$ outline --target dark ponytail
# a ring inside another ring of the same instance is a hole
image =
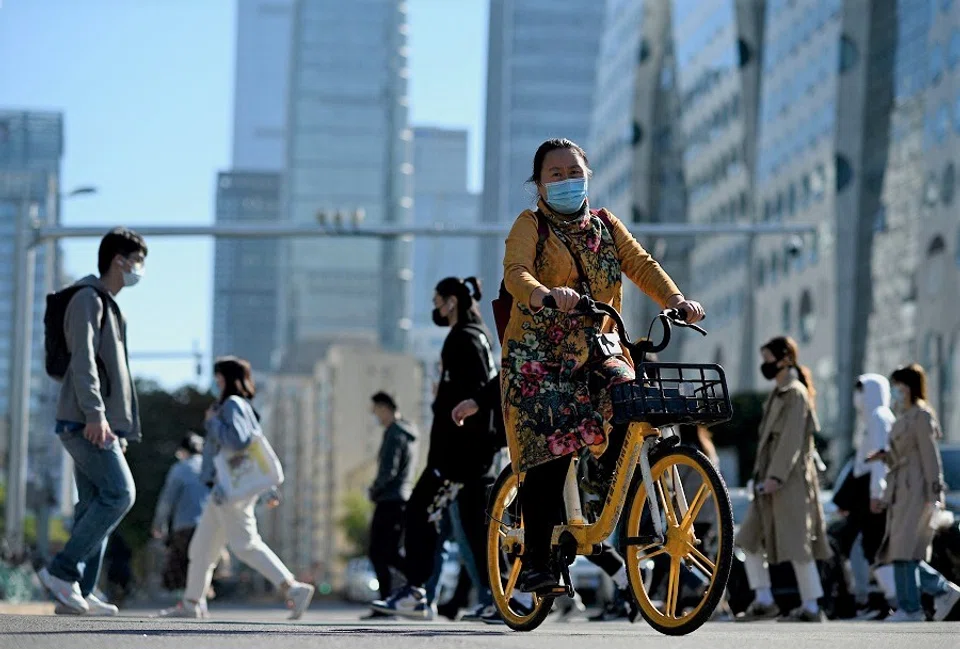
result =
[[[481,283],[476,277],[469,277],[462,280],[456,277],[449,277],[440,281],[436,287],[436,293],[444,298],[457,297],[457,324],[483,324],[482,319],[477,302],[482,298]]]

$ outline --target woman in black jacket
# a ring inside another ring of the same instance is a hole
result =
[[[372,603],[373,609],[382,613],[422,619],[433,616],[424,588],[434,569],[434,559],[438,548],[440,520],[446,510],[455,502],[473,557],[480,565],[476,571],[481,583],[477,584],[482,604],[489,596],[489,582],[483,561],[485,557],[485,511],[487,487],[491,481],[489,474],[496,450],[491,417],[477,417],[464,427],[457,427],[452,418],[453,408],[462,401],[476,394],[497,372],[488,332],[482,321],[476,301],[481,297],[479,282],[474,278],[461,279],[450,277],[438,283],[434,297],[433,321],[436,325],[450,328],[441,353],[441,375],[432,408],[433,415],[427,464],[416,485],[407,506],[405,541],[406,563],[404,569],[407,584],[387,598]]]

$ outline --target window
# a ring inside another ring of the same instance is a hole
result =
[[[944,205],[951,205],[954,196],[955,184],[955,165],[951,162],[946,165],[943,174],[941,188],[941,198]]]
[[[841,74],[846,72],[856,65],[859,59],[859,52],[854,42],[844,34],[840,39],[839,54],[839,67]]]
[[[782,305],[782,333],[788,336],[791,332],[792,323],[791,302],[787,298]]]
[[[946,249],[945,241],[941,235],[936,235],[929,243],[927,251],[927,262],[926,266],[927,278],[926,291],[929,296],[937,296],[942,292],[944,279],[944,253]]]
[[[886,206],[881,204],[876,213],[874,219],[874,233],[881,233],[886,232],[888,227],[887,222],[887,217]]]
[[[929,68],[930,82],[934,85],[938,84],[943,76],[944,66],[944,56],[943,47],[938,43],[934,43],[930,51]]]
[[[801,342],[807,344],[811,342],[815,333],[816,319],[813,302],[809,290],[804,290],[800,300],[799,323]]]

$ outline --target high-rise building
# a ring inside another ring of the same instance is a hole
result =
[[[237,0],[237,21],[232,170],[217,175],[216,222],[220,224],[246,221],[275,222],[281,219],[280,198],[286,159],[286,137],[287,107],[295,0]],[[281,248],[278,239],[222,239],[215,241],[212,355],[238,354],[249,359],[258,372],[269,371],[273,352],[278,345],[279,274],[277,270]]]
[[[55,112],[1,110],[0,115],[0,464],[5,467],[9,443],[12,385],[19,377],[13,375],[14,353],[13,338],[18,314],[13,311],[19,270],[14,267],[17,227],[20,219],[34,218],[50,225],[59,223],[60,186],[60,168],[63,151],[63,115]],[[32,326],[30,393],[30,431],[52,431],[54,422],[57,385],[45,374],[43,321],[46,294],[60,288],[58,245],[49,242],[36,248],[34,298]],[[60,471],[60,452],[53,452],[48,438],[41,434],[31,434],[29,442],[28,498],[39,487],[56,496]]]
[[[594,108],[588,140],[594,174],[590,192],[593,205],[607,208],[631,228],[644,223],[684,222],[686,218],[686,199],[683,172],[683,135],[679,118],[679,96],[671,19],[671,4],[666,0],[629,1],[607,0],[603,34],[599,52]],[[682,288],[688,286],[688,239],[665,240],[639,236],[642,242]],[[627,281],[625,285],[624,316],[628,329],[633,332],[643,331],[659,307]],[[679,335],[664,356],[678,358],[684,339]]]
[[[683,144],[683,169],[687,192],[687,214],[689,223],[702,224],[744,223],[751,220],[754,183],[753,166],[756,138],[756,108],[759,92],[763,3],[707,0],[674,3],[672,17]],[[745,237],[696,237],[690,251],[690,285],[682,287],[686,295],[702,301],[706,305],[711,336],[707,342],[687,345],[684,350],[684,360],[691,362],[718,362],[725,367],[731,390],[749,387],[753,359],[756,353],[750,335],[750,241]],[[667,245],[683,245],[680,240]]]
[[[764,71],[757,180],[757,213],[765,220],[817,223],[820,235],[799,249],[771,238],[758,242],[755,256],[757,284],[764,284],[755,294],[755,328],[760,340],[785,333],[793,334],[801,346],[801,360],[812,367],[818,390],[818,409],[825,433],[834,435],[833,455],[839,461],[850,449],[854,415],[850,394],[858,375],[864,371],[868,336],[865,330],[872,311],[892,308],[889,304],[873,304],[871,267],[878,214],[882,214],[890,164],[890,140],[894,112],[899,10],[897,1],[869,3],[823,0],[799,3],[780,0],[767,4],[763,66]]]
[[[468,131],[421,127],[415,127],[413,140],[414,188],[414,225],[427,227],[440,222],[456,227],[476,224],[479,219],[479,195],[467,191]],[[424,404],[432,402],[432,383],[439,378],[438,364],[443,343],[450,329],[436,326],[431,319],[434,289],[438,281],[449,276],[464,277],[479,276],[479,248],[476,241],[464,238],[421,237],[414,240],[413,269],[413,309],[410,351],[424,362],[426,369]],[[485,292],[489,295],[496,287],[484,286]],[[423,415],[429,421],[429,409]]]
[[[867,325],[864,371],[887,375],[896,367],[918,359],[917,328],[918,304],[918,250],[923,208],[925,90],[927,86],[927,40],[931,20],[930,3],[926,0],[897,0],[897,15],[888,18],[896,32],[896,49],[894,59],[894,84],[889,133],[889,148],[880,204],[873,218],[873,237],[871,255],[871,309]]]
[[[302,0],[296,3],[286,133],[286,181],[283,202],[284,218],[297,223],[314,222],[321,212],[329,215],[362,209],[367,225],[410,224],[412,204],[411,130],[407,126],[408,88],[406,3],[395,0],[361,0],[345,3],[335,0]],[[279,338],[284,345],[316,335],[348,330],[375,330],[385,348],[402,349],[410,325],[407,310],[410,290],[409,243],[398,238],[385,240],[338,238],[328,240],[308,239],[284,242]]]
[[[216,243],[214,266],[213,337],[212,352],[214,356],[233,354],[248,359],[258,372],[269,372],[276,343],[275,339],[278,303],[277,294],[280,243],[275,239],[220,239]],[[278,219],[282,175],[275,172],[252,172],[234,171],[219,173],[216,197],[216,223],[221,224],[274,221]]]
[[[237,26],[232,169],[246,171],[282,171],[286,163],[286,129],[295,0],[237,0]]]
[[[944,430],[951,439],[960,441],[960,398],[957,393],[960,376],[960,306],[956,297],[960,292],[960,222],[956,192],[957,167],[960,163],[960,2],[941,0],[916,7],[916,13],[926,18],[930,24],[926,59],[915,59],[912,71],[925,89],[925,135],[921,159],[924,164],[923,192],[918,243],[918,270],[917,285],[919,307],[916,317],[920,361],[928,372],[928,390],[931,401],[938,411]],[[922,18],[917,16],[904,17],[920,31]]]
[[[547,138],[566,137],[585,146],[593,108],[597,62],[605,9],[604,2],[557,2],[553,0],[492,0],[490,5],[484,167],[484,184],[481,217],[484,222],[511,224],[521,211],[535,204],[536,191],[525,184],[531,173],[533,156],[539,144]],[[495,292],[502,278],[503,239],[486,238],[481,241],[482,280]],[[488,322],[493,322],[489,300],[484,300],[484,313]]]

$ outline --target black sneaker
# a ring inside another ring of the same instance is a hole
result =
[[[517,586],[522,592],[540,592],[550,590],[560,586],[559,579],[551,570],[536,566],[533,566],[528,569],[524,569],[519,576]]]
[[[505,624],[505,623],[499,612],[494,605],[489,605],[479,619],[486,624]],[[513,598],[510,599],[510,609],[517,614],[525,617],[533,611]]]
[[[640,611],[635,603],[631,594],[626,588],[621,589],[619,588],[615,591],[613,601],[607,603],[599,613],[587,619],[592,622],[599,622],[616,620],[621,619],[628,619],[632,624],[636,619]]]
[[[384,620],[394,619],[395,616],[376,610],[372,610],[366,615],[362,616],[359,618],[361,621]]]

